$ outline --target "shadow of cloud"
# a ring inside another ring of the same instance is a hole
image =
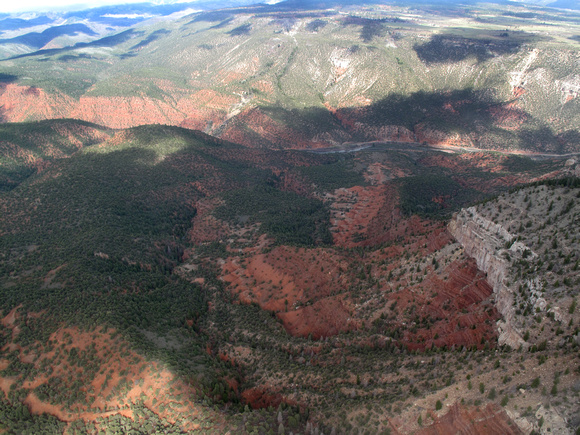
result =
[[[40,48],[59,36],[67,35],[68,36],[73,36],[79,33],[83,33],[90,36],[94,36],[98,34],[84,24],[69,24],[71,25],[66,25],[51,27],[39,33],[35,32],[29,33],[9,39],[0,39],[0,44],[23,44],[33,48]]]
[[[285,17],[283,18],[277,18],[271,21],[269,24],[275,26],[280,27],[283,32],[289,32],[296,23],[297,19],[293,17]]]
[[[356,120],[372,127],[380,127],[386,125],[394,125],[403,126],[416,134],[420,125],[424,135],[427,131],[439,132],[449,135],[459,134],[473,143],[475,147],[487,149],[518,149],[538,152],[561,153],[580,151],[579,143],[576,139],[578,133],[574,130],[558,133],[545,122],[520,109],[509,107],[509,103],[496,100],[486,92],[469,89],[444,92],[426,92],[422,91],[409,95],[393,95],[364,108],[340,109],[336,112],[338,117],[345,120]],[[502,128],[506,118],[512,120],[517,127]]]
[[[1,308],[22,302],[27,310],[48,309],[51,313],[43,317],[43,329],[54,330],[62,326],[62,319],[75,326],[112,325],[131,337],[132,344],[146,353],[155,352],[156,356],[165,359],[171,352],[156,347],[139,332],[150,327],[157,331],[169,328],[189,339],[196,338],[184,321],[192,309],[203,314],[207,306],[205,297],[199,288],[183,281],[171,274],[172,268],[179,263],[183,250],[181,243],[195,213],[192,201],[197,192],[178,187],[198,178],[196,174],[184,175],[184,171],[177,173],[172,165],[150,165],[158,156],[154,150],[137,147],[105,153],[88,153],[63,160],[55,176],[40,180],[36,185],[52,198],[45,210],[31,213],[31,220],[44,223],[36,229],[24,228],[12,213],[3,217],[2,227],[15,225],[15,241],[28,237],[39,240],[39,249],[24,261],[68,264],[57,277],[68,284],[48,292],[37,288],[22,292],[16,287],[1,294],[0,303]],[[186,348],[172,353],[177,372],[188,366],[187,360],[203,355],[201,351],[193,353]],[[12,197],[14,207],[27,207],[26,203]],[[32,337],[40,331],[33,329],[25,331]],[[4,240],[3,248],[17,242]],[[103,259],[96,252],[106,252]],[[77,208],[75,213],[68,206]],[[210,365],[210,358],[204,359]]]
[[[170,31],[165,29],[161,29],[153,32],[146,38],[141,41],[137,44],[130,48],[130,50],[136,50],[142,48],[159,39],[164,35],[170,34],[172,32]]]
[[[88,122],[68,119],[59,119],[25,123],[0,123],[0,157],[4,163],[0,167],[0,190],[11,190],[15,188],[29,177],[56,160],[69,157],[81,149],[104,141],[102,133],[109,131],[109,129]]]
[[[10,17],[0,20],[0,31],[11,30],[15,30],[33,27],[52,23],[54,20],[46,16],[40,16],[35,18],[29,19],[12,18]]]
[[[208,12],[204,12],[200,13],[187,23],[184,25],[188,25],[199,22],[222,22],[228,20],[232,20],[235,13],[234,11],[212,11]]]
[[[232,17],[230,17],[213,26],[210,27],[210,29],[219,29],[225,27],[232,22],[234,18]]]
[[[17,81],[18,77],[18,76],[11,74],[4,73],[0,73],[0,83],[12,83]]]
[[[230,36],[235,36],[248,35],[250,32],[252,27],[250,23],[245,23],[227,32]]]
[[[547,152],[561,154],[566,153],[570,151],[565,144],[580,144],[580,133],[577,131],[569,130],[559,135],[555,135],[553,131],[546,125],[539,125],[537,126],[527,126],[518,132],[517,136],[521,144],[525,144],[527,150],[535,152]]]
[[[79,60],[87,60],[94,59],[94,57],[84,53],[82,53],[78,55],[63,55],[58,58],[59,61],[65,62],[69,62]]]
[[[307,31],[312,32],[316,32],[320,29],[324,28],[328,24],[325,20],[319,19],[315,19],[307,24],[305,28],[306,28]]]
[[[516,35],[512,32],[510,37],[503,34],[498,34],[499,37],[491,37],[473,38],[451,35],[434,35],[428,42],[421,44],[416,44],[412,47],[418,56],[424,63],[431,64],[453,62],[458,62],[466,59],[472,57],[476,58],[478,62],[483,62],[499,55],[508,54],[517,52],[524,43],[531,41],[532,38],[538,38],[534,35],[521,34],[520,32]]]
[[[102,47],[111,48],[122,44],[132,39],[143,36],[145,32],[141,31],[135,31],[133,28],[125,31],[93,41],[86,43],[78,43],[73,46],[55,49],[49,49],[39,50],[31,53],[15,56],[9,59],[16,59],[37,56],[44,55],[49,56],[87,47]]]
[[[488,124],[492,122],[491,115],[486,109],[499,103],[492,100],[483,92],[467,89],[444,92],[429,92],[421,91],[408,95],[394,94],[362,109],[351,109],[347,108],[338,110],[339,115],[348,117],[359,116],[368,124],[373,126],[392,125],[401,125],[411,130],[419,123],[426,122],[464,132],[471,131],[474,122]]]
[[[361,26],[360,37],[363,42],[371,42],[375,38],[385,37],[387,31],[386,23],[391,22],[396,22],[401,23],[405,21],[397,18],[393,19],[389,19],[385,18],[381,19],[373,19],[350,16],[343,20],[343,26],[351,26],[356,25]]]
[[[558,132],[545,122],[520,109],[509,106],[509,102],[503,102],[490,97],[488,92],[465,89],[445,92],[429,92],[421,91],[408,95],[395,94],[364,107],[342,108],[330,111],[324,107],[312,107],[290,110],[277,107],[264,107],[259,109],[271,119],[278,130],[282,124],[288,137],[288,131],[295,131],[295,138],[319,138],[330,143],[386,141],[417,143],[447,144],[493,150],[526,150],[535,152],[558,153],[580,152],[580,133],[574,129]],[[291,143],[283,137],[278,142],[270,133],[269,140],[273,148],[296,147],[296,141]],[[510,126],[504,127],[506,121]]]

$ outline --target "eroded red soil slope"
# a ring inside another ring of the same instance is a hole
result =
[[[132,405],[139,403],[174,424],[183,414],[193,416],[201,414],[195,402],[196,392],[193,387],[180,379],[164,364],[154,361],[148,361],[130,348],[129,344],[114,330],[99,328],[90,332],[82,331],[77,328],[61,328],[50,335],[47,346],[35,346],[27,349],[9,342],[3,350],[18,351],[20,363],[34,366],[36,374],[20,381],[18,376],[0,376],[0,388],[7,397],[13,382],[23,382],[22,386],[31,392],[23,399],[32,414],[50,413],[62,421],[69,422],[79,419],[89,422],[96,422],[100,418],[118,414],[133,418]],[[21,325],[41,319],[44,313],[22,313],[16,308],[0,321],[10,331],[13,340],[20,332]],[[183,430],[190,431],[200,428],[191,419],[183,422]],[[10,364],[7,359],[0,359],[0,367],[6,369]],[[75,397],[70,408],[64,405],[71,397]],[[178,395],[184,398],[180,401],[175,400]]]
[[[491,301],[492,290],[473,261],[464,256],[458,245],[454,244],[443,223],[417,217],[405,217],[398,208],[398,197],[395,187],[388,183],[340,190],[325,196],[332,209],[332,232],[336,246],[314,248],[274,246],[273,241],[260,234],[259,225],[230,230],[229,240],[224,239],[228,225],[211,215],[215,202],[201,201],[191,235],[192,239],[201,242],[220,240],[226,243],[227,256],[218,261],[221,279],[243,304],[256,303],[264,309],[275,313],[289,334],[317,339],[364,327],[371,328],[384,337],[412,350],[446,346],[482,347],[495,339],[494,324],[498,314]],[[351,250],[359,248],[369,247],[362,251]],[[197,256],[194,249],[188,256]]]
[[[519,435],[523,433],[513,421],[512,422],[504,410],[494,403],[488,403],[484,408],[466,408],[457,403],[442,417],[438,419],[430,426],[420,430],[417,434],[424,435],[440,435],[460,433],[466,435]]]

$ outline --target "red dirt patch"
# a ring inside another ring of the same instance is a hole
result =
[[[485,275],[478,271],[473,259],[460,262],[456,261],[447,266],[442,275],[431,273],[419,284],[406,288],[389,299],[398,301],[398,313],[410,312],[415,307],[412,315],[407,316],[402,340],[410,350],[423,349],[433,346],[438,347],[445,346],[449,348],[454,346],[481,347],[486,343],[494,343],[496,336],[494,325],[499,316],[490,299],[493,291],[485,279]]]
[[[13,308],[1,321],[2,325],[6,327],[11,327],[14,323],[16,319],[17,311],[22,307],[20,306]]]
[[[217,199],[203,199],[197,202],[196,207],[197,212],[192,223],[192,229],[189,231],[188,236],[192,244],[216,241],[228,235],[231,231],[229,227],[226,223],[215,218],[212,214],[213,210],[222,203]]]
[[[24,402],[33,414],[48,413],[63,421],[85,420],[94,422],[98,418],[118,414],[132,418],[131,405],[141,401],[149,409],[172,423],[186,415],[194,417],[201,412],[191,399],[196,393],[194,389],[180,380],[167,368],[156,362],[147,362],[139,355],[130,349],[127,343],[112,330],[97,330],[90,332],[82,332],[75,328],[63,328],[49,336],[49,350],[25,354],[25,349],[21,349],[20,358],[22,363],[31,364],[39,371],[35,378],[25,380],[21,387],[31,390]],[[0,377],[0,387],[6,394],[18,377]],[[60,403],[67,401],[69,394],[85,396],[83,404],[76,402],[68,407]],[[183,430],[195,430],[191,419],[184,423]],[[42,367],[51,366],[50,376]],[[1,365],[5,366],[6,362],[2,360]]]
[[[340,295],[317,300],[313,305],[287,312],[278,313],[278,316],[282,321],[286,330],[292,335],[306,337],[311,335],[312,339],[317,340],[321,338],[335,335],[341,332],[358,328],[359,322],[351,317],[353,310],[349,303],[345,301],[345,297]]]
[[[406,219],[398,207],[399,201],[397,189],[393,186],[388,184],[381,185],[364,187],[358,186],[347,189],[338,189],[332,194],[326,195],[325,200],[331,201],[331,230],[333,234],[334,243],[339,246],[350,248],[361,246],[374,246],[406,238],[411,235],[418,233],[424,233],[430,222],[414,216]]]
[[[63,94],[48,94],[43,89],[17,85],[18,84],[9,84],[0,87],[0,105],[3,109],[2,117],[4,121],[11,122],[22,122],[30,120],[36,120],[60,118],[64,118],[68,117],[70,108],[75,103],[73,99]]]
[[[257,387],[242,391],[242,396],[243,400],[247,403],[254,409],[258,409],[270,407],[277,408],[283,400],[282,396],[279,394],[270,392],[272,389],[268,387]]]
[[[266,254],[258,253],[248,256],[244,259],[233,257],[228,258],[222,266],[222,279],[230,285],[230,289],[239,295],[242,301],[247,303],[256,302],[265,309],[273,311],[283,311],[295,309],[310,302],[330,295],[345,284],[344,277],[340,274],[341,267],[346,267],[347,263],[340,256],[323,249],[292,248],[281,246],[273,249]]]
[[[519,435],[523,433],[514,422],[513,423],[504,410],[497,405],[491,403],[482,408],[467,408],[456,403],[450,408],[449,412],[442,417],[436,419],[435,423],[417,432],[418,435],[441,435],[455,433],[459,433],[467,435]]]
[[[515,86],[512,91],[513,96],[517,98],[524,94],[526,91],[526,89],[522,87],[516,86]]]

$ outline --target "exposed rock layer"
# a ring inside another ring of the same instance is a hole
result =
[[[442,417],[437,419],[434,424],[419,431],[420,435],[434,435],[454,433],[486,435],[497,434],[505,435],[512,434],[521,434],[523,433],[510,419],[504,410],[495,405],[490,403],[484,409],[476,409],[470,410],[458,404],[456,404],[450,408],[449,412]]]
[[[487,279],[494,291],[495,305],[504,318],[497,323],[499,335],[498,341],[500,345],[506,344],[512,347],[527,346],[513,324],[514,313],[513,304],[513,290],[507,282],[507,277],[510,263],[507,259],[510,254],[522,250],[521,243],[511,243],[514,238],[506,229],[480,215],[474,206],[463,210],[454,217],[449,225],[449,230],[463,247],[467,255],[473,257],[476,261],[478,268],[487,273]],[[509,249],[505,249],[506,244],[512,245]]]

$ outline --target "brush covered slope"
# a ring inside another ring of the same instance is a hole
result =
[[[577,180],[555,186],[541,184],[543,179],[572,174],[575,167],[560,160],[535,160],[498,154],[447,154],[421,147],[405,149],[380,144],[355,153],[316,154],[311,152],[247,148],[183,128],[154,125],[114,131],[76,121],[11,124],[12,142],[36,156],[52,155],[34,168],[14,163],[14,183],[0,193],[0,338],[1,423],[8,432],[46,433],[115,431],[147,433],[353,433],[439,433],[467,427],[470,433],[509,433],[574,430],[578,397],[577,232]],[[512,296],[508,313],[478,253],[483,242],[472,236],[486,218],[517,238],[497,248],[497,258],[507,260],[503,284]],[[523,342],[518,348],[496,345],[508,323]],[[39,128],[56,133],[35,149],[28,140]],[[452,212],[503,191],[503,196],[459,213],[447,227]],[[508,227],[515,213],[526,214],[522,228]],[[508,194],[508,188],[532,182],[540,184]],[[7,152],[6,158],[19,163],[18,155]]]
[[[125,30],[82,46],[46,48],[0,62],[0,120],[14,122],[59,118],[76,118],[118,129],[152,123],[172,124],[192,128],[238,143],[257,148],[304,148],[323,147],[347,142],[396,141],[467,147],[557,153],[578,152],[580,120],[579,116],[578,33],[580,13],[526,5],[406,5],[358,5],[323,4],[315,6],[286,2],[205,12]]]

